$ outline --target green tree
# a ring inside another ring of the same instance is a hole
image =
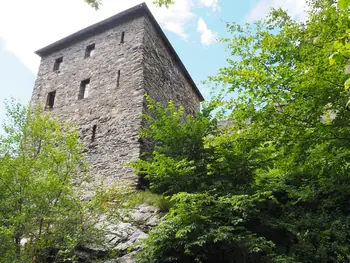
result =
[[[197,118],[175,117],[180,113],[171,106],[157,117],[157,112],[151,116],[150,127],[146,135],[156,143],[154,154],[133,166],[149,180],[151,190],[170,195],[174,204],[164,221],[151,233],[138,257],[139,262],[240,262],[329,262],[344,263],[350,261],[350,227],[349,206],[350,184],[349,169],[350,157],[349,94],[343,85],[348,77],[344,71],[349,59],[345,56],[338,56],[336,63],[330,64],[329,59],[336,50],[335,41],[342,38],[349,26],[348,11],[337,7],[338,2],[331,0],[313,0],[308,2],[309,7],[307,22],[294,21],[284,10],[274,10],[264,19],[252,25],[241,26],[234,23],[227,25],[231,37],[221,40],[227,44],[229,54],[228,65],[208,81],[216,87],[223,87]],[[207,127],[202,123],[214,123],[209,114],[212,109],[216,109],[216,116],[230,119],[232,124],[228,129],[211,129],[204,131],[195,127]]]
[[[171,195],[182,191],[191,192],[214,191],[217,193],[229,189],[238,193],[250,183],[252,178],[249,168],[249,164],[248,151],[243,148],[241,144],[232,144],[233,141],[232,136],[219,136],[217,128],[217,123],[215,119],[208,119],[207,113],[199,114],[195,117],[189,115],[184,117],[183,108],[176,109],[175,105],[170,101],[167,108],[163,108],[161,104],[153,102],[148,96],[147,99],[149,104],[148,108],[152,114],[143,116],[148,123],[148,127],[141,132],[141,136],[146,139],[156,141],[155,150],[152,154],[132,164],[137,173],[149,181],[151,190],[159,194],[164,194]],[[240,176],[234,176],[237,172]]]
[[[296,262],[293,258],[286,255],[275,255],[275,244],[268,235],[270,230],[276,235],[281,234],[286,237],[284,233],[278,229],[274,229],[266,222],[259,221],[268,215],[267,210],[277,206],[270,192],[251,195],[216,196],[206,193],[200,193],[192,194],[183,192],[173,196],[172,201],[174,205],[161,223],[150,233],[149,238],[144,241],[142,250],[138,255],[138,262],[207,262]]]
[[[349,27],[349,16],[347,10],[339,9],[336,1],[320,0],[309,2],[310,11],[307,22],[295,22],[283,10],[275,10],[264,20],[253,26],[242,27],[235,24],[228,27],[233,37],[225,40],[232,55],[240,58],[227,61],[231,65],[221,70],[219,75],[211,79],[216,83],[226,85],[228,93],[237,92],[237,97],[232,101],[227,100],[225,111],[235,122],[232,132],[240,131],[241,139],[261,142],[257,153],[264,153],[262,160],[263,166],[257,167],[256,180],[258,189],[270,189],[284,212],[278,222],[284,225],[286,230],[294,234],[296,240],[288,246],[294,257],[301,262],[348,262],[350,257],[349,244],[349,222],[347,201],[350,190],[349,163],[350,159],[349,94],[343,85],[347,78],[344,69],[348,62],[347,56],[340,56],[335,64],[329,64],[328,59],[335,50],[334,41],[342,37]],[[250,125],[245,124],[249,117]]]
[[[334,53],[330,56],[329,61],[331,65],[335,64],[339,59],[340,61],[343,57],[344,58],[350,59],[350,28],[348,27],[344,33],[342,37],[340,37],[334,41],[333,46],[334,50],[335,49]],[[347,10],[350,6],[350,1],[348,0],[338,0],[338,6],[340,9]],[[350,86],[350,78],[349,78],[345,81],[344,86],[345,84],[345,89],[348,90]],[[348,67],[346,70],[348,74],[350,73],[350,69]]]
[[[172,207],[162,223],[154,230],[143,244],[143,248],[138,255],[138,262],[272,262],[283,262],[293,262],[293,258],[282,254],[275,254],[276,243],[283,248],[289,241],[277,241],[292,237],[291,233],[284,233],[278,224],[265,220],[276,213],[280,213],[280,206],[270,191],[256,191],[253,174],[254,168],[259,165],[261,153],[257,155],[256,144],[249,141],[239,139],[238,135],[218,129],[216,120],[209,117],[206,111],[194,117],[183,115],[183,108],[176,109],[171,101],[165,110],[159,103],[154,103],[148,98],[151,114],[145,117],[149,125],[142,132],[144,138],[152,139],[156,145],[153,153],[132,164],[136,172],[149,181],[150,190],[171,198]],[[274,237],[269,233],[277,233]]]
[[[49,114],[42,111],[40,106],[30,109],[18,104],[7,104],[7,120],[3,126],[4,135],[0,135],[0,262],[67,262],[75,262],[74,253],[77,246],[83,242],[94,239],[95,231],[93,223],[96,213],[100,211],[98,199],[92,198],[90,202],[81,202],[83,192],[79,190],[81,183],[87,181],[87,168],[82,151],[82,146],[79,142],[77,129],[67,122],[63,124],[59,121],[51,118]]]

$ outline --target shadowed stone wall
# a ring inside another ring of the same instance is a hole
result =
[[[147,16],[145,20],[144,47],[144,80],[146,92],[155,100],[160,102],[164,105],[166,105],[170,99],[177,105],[183,106],[187,114],[194,114],[200,110],[200,99],[180,68],[178,63],[171,53],[159,34],[157,32]]]

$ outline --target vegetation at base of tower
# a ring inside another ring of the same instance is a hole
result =
[[[7,263],[33,262],[37,263],[46,262],[75,262],[75,250],[80,243],[98,241],[99,233],[94,227],[97,213],[104,212],[104,207],[100,205],[106,196],[101,190],[87,202],[81,202],[83,195],[82,183],[87,181],[86,171],[87,167],[82,152],[82,146],[78,140],[78,130],[68,123],[63,124],[58,120],[50,118],[49,114],[45,114],[40,106],[30,109],[14,102],[7,104],[7,120],[3,126],[3,133],[0,138],[0,262]]]
[[[208,83],[222,90],[216,90],[216,96],[204,106],[202,113],[195,117],[187,117],[171,103],[164,110],[159,104],[151,102],[149,108],[152,113],[146,119],[150,125],[141,135],[155,143],[154,153],[132,164],[135,170],[148,181],[150,191],[170,197],[173,205],[164,219],[149,235],[137,256],[137,262],[269,262],[344,263],[350,261],[350,127],[349,92],[344,86],[347,77],[344,70],[348,63],[346,55],[337,57],[336,63],[329,63],[329,58],[339,47],[333,44],[342,37],[349,27],[349,14],[347,9],[338,8],[335,0],[311,0],[309,4],[308,18],[304,21],[295,21],[282,10],[274,10],[264,19],[252,25],[241,26],[234,23],[227,25],[231,37],[221,40],[227,45],[230,55],[227,66],[219,71],[218,75],[210,78]],[[232,126],[218,130],[215,119],[219,117],[232,119]]]
[[[132,196],[128,199],[128,207],[133,208],[137,207],[137,206],[145,204],[148,205],[155,207],[161,212],[165,213],[169,211],[172,206],[172,202],[166,197],[162,195],[156,194],[149,191],[135,191]]]

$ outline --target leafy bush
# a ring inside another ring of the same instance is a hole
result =
[[[83,190],[76,189],[88,179],[86,174],[87,168],[82,151],[82,146],[79,142],[77,129],[67,122],[63,124],[59,121],[51,118],[49,114],[42,111],[40,106],[30,109],[17,104],[7,104],[7,122],[3,124],[4,135],[0,136],[0,262],[61,262],[65,261],[75,262],[75,249],[81,243],[98,237],[98,232],[94,227],[95,217],[99,210],[100,201],[98,196],[91,198],[90,202],[81,202]]]
[[[245,148],[246,144],[236,143],[234,135],[215,136],[218,132],[217,125],[217,121],[202,114],[194,117],[190,116],[184,116],[182,108],[176,109],[171,101],[166,109],[160,103],[154,103],[148,96],[147,98],[151,114],[144,116],[148,122],[149,126],[143,130],[141,135],[156,142],[155,149],[151,155],[146,158],[141,159],[131,164],[136,172],[148,180],[150,189],[156,193],[160,194],[171,195],[182,191],[190,192],[213,191],[218,192],[227,189],[238,192],[248,186],[252,179],[252,174],[249,168],[249,159],[248,152],[250,151]]]
[[[159,211],[164,212],[168,212],[172,206],[172,202],[166,197],[161,195],[155,194],[149,191],[140,191],[136,193],[134,197],[130,199],[130,203],[131,202],[135,204],[147,204],[155,207],[159,209]]]
[[[259,194],[254,196],[238,195],[231,197],[217,197],[207,194],[196,194],[180,193],[173,196],[172,200],[175,205],[162,223],[150,234],[137,258],[137,262],[275,262],[274,259],[282,259],[282,254],[277,257],[273,253],[275,247],[275,243],[260,234],[254,231],[259,228],[267,230],[272,228],[263,221],[259,219],[263,210],[276,205],[270,193]],[[293,262],[293,259],[284,256],[285,262]]]

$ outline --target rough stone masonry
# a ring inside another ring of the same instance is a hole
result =
[[[141,114],[146,112],[145,93],[165,105],[170,99],[178,106],[182,105],[187,113],[193,114],[200,110],[200,102],[204,99],[181,61],[153,16],[144,3],[77,32],[35,52],[42,58],[32,97],[33,104],[37,104],[41,101],[45,104],[47,109],[64,121],[72,121],[81,128],[81,133],[90,166],[91,175],[98,180],[103,179],[108,185],[120,181],[125,181],[135,184],[139,180],[129,167],[123,165],[138,158],[147,147],[143,147],[139,135],[139,131],[143,124]]]

